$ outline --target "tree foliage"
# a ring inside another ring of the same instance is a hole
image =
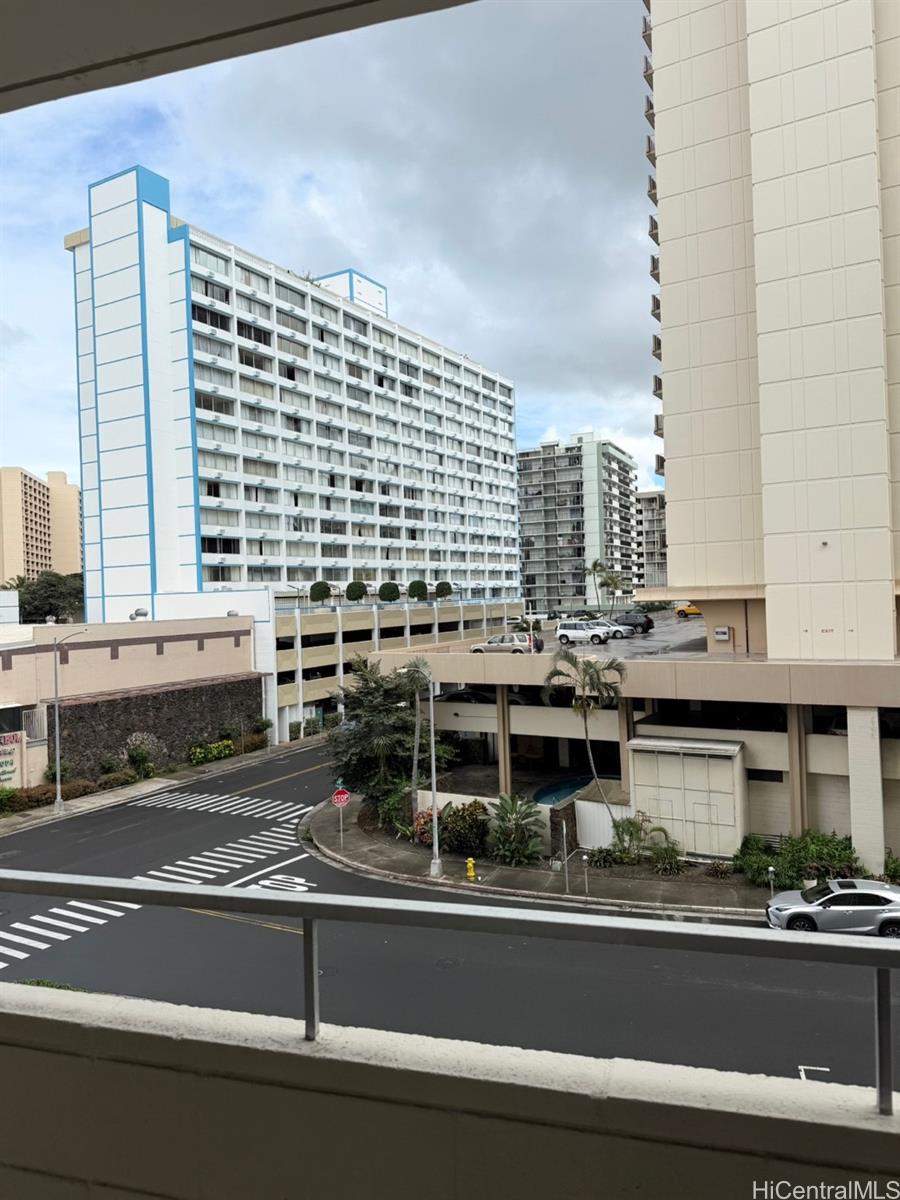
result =
[[[409,599],[415,601],[426,601],[428,594],[427,585],[424,580],[418,579],[410,582],[408,589]]]
[[[436,584],[435,591],[435,595],[437,599],[447,598],[453,594],[453,588],[451,583],[445,580],[441,580]]]
[[[543,825],[539,813],[539,806],[535,801],[526,799],[521,795],[503,793],[491,807],[495,822],[493,842],[493,858],[504,865],[513,866],[527,865],[540,858],[543,845],[542,832]]]
[[[367,588],[364,582],[357,580],[352,580],[347,586],[345,594],[348,601],[353,602],[358,602],[364,599],[367,595]]]
[[[312,604],[321,604],[331,599],[331,589],[329,584],[325,580],[320,580],[313,583],[310,589],[309,597]]]
[[[380,585],[378,594],[381,601],[386,602],[394,602],[399,600],[400,596],[399,588],[396,582],[390,581],[385,581]]]
[[[79,620],[83,618],[83,579],[81,574],[64,575],[50,571],[44,571],[31,581],[19,575],[3,584],[3,590],[18,590],[20,620],[23,624],[44,622],[49,615],[58,620]]]

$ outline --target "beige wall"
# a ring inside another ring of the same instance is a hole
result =
[[[50,471],[47,476],[50,498],[50,525],[52,569],[62,574],[79,574],[82,569],[81,507],[80,488],[76,485],[68,482],[66,472]]]
[[[614,1059],[601,1059],[325,1025],[317,1043],[304,1043],[302,1024],[293,1020],[0,984],[0,1069],[14,1104],[8,1105],[0,1129],[0,1195],[18,1200],[86,1200],[93,1195],[202,1200],[282,1200],[287,1194],[345,1200],[390,1196],[396,1200],[455,1200],[467,1194],[528,1200],[585,1200],[594,1193],[601,1163],[604,1193],[619,1197],[690,1195],[694,1200],[753,1195],[753,1183],[768,1179],[846,1187],[849,1178],[877,1182],[883,1193],[896,1171],[897,1118],[875,1117],[873,1089]],[[398,1164],[398,1130],[403,1130],[404,1160]],[[297,1134],[309,1152],[297,1157]]]
[[[0,583],[26,573],[24,537],[24,515],[22,505],[20,472],[14,468],[0,468]]]
[[[59,683],[62,698],[247,673],[253,669],[251,618],[233,618],[96,625],[33,626],[34,643],[18,648],[0,645],[0,702],[28,706],[47,701],[53,696],[53,636],[69,639],[60,648]]]

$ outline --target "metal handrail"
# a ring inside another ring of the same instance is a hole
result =
[[[891,996],[891,971],[900,969],[900,955],[892,941],[874,937],[795,933],[789,936],[767,929],[723,927],[697,923],[673,923],[653,920],[481,905],[407,901],[331,895],[275,895],[260,888],[235,888],[199,884],[181,887],[161,882],[126,881],[111,877],[10,870],[0,872],[0,892],[127,902],[301,918],[303,923],[304,955],[305,1038],[316,1041],[319,1027],[318,921],[330,921],[528,936],[591,942],[596,944],[687,951],[864,967],[874,969],[876,1088],[878,1112],[890,1115],[893,1110]]]

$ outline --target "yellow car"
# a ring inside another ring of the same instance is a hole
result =
[[[698,616],[702,615],[700,609],[695,606],[692,602],[677,602],[675,606],[675,613],[680,618],[686,618],[690,616]]]

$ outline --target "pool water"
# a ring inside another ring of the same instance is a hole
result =
[[[556,783],[544,785],[535,791],[533,799],[538,803],[544,805],[552,805],[578,791],[591,782],[591,776],[579,777]]]

